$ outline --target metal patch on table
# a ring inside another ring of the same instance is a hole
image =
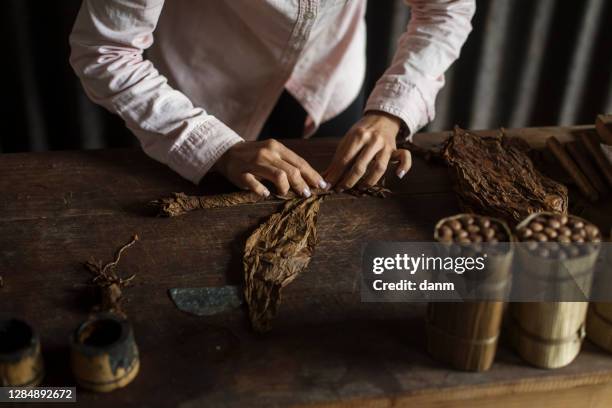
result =
[[[242,294],[237,286],[224,286],[220,287],[181,288],[173,288],[168,291],[170,297],[179,310],[199,316],[210,316],[238,308],[243,302]]]

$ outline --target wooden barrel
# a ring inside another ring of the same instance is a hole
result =
[[[544,302],[523,302],[511,303],[507,320],[511,342],[521,357],[529,363],[542,368],[559,368],[571,363],[579,353],[585,334],[585,324],[588,302],[558,302],[546,301]],[[593,267],[597,258],[598,249],[590,253],[561,261],[538,256],[527,249],[525,245],[518,245],[517,252],[520,271],[516,277],[515,286],[535,288],[537,293],[538,285],[554,286],[556,295],[562,296],[566,292],[575,291],[577,287],[587,296],[590,291]],[[518,231],[540,215],[555,215],[550,213],[537,213],[531,215],[516,226]],[[569,216],[570,220],[579,220],[587,224],[587,221],[574,216]],[[557,275],[560,281],[554,280]],[[563,274],[557,274],[560,269]],[[568,273],[573,278],[567,278]],[[563,263],[563,268],[558,267]]]
[[[30,387],[37,386],[42,380],[44,376],[44,367],[41,353],[39,337],[27,323],[18,319],[9,318],[0,320],[0,386],[7,387]]]
[[[595,344],[609,352],[612,352],[612,303],[604,302],[595,302],[589,305],[586,328],[587,337]]]
[[[540,302],[522,303],[511,303],[508,324],[511,342],[524,360],[538,367],[545,368],[557,368],[565,366],[572,362],[579,353],[585,334],[585,329],[584,325],[588,302]]]
[[[446,363],[455,368],[468,371],[487,371],[493,363],[496,352],[503,312],[504,302],[498,301],[488,302],[440,303],[429,303],[427,311],[427,350],[436,359]]]
[[[600,347],[612,353],[612,302],[594,302],[590,304],[587,314],[586,332],[587,338]],[[609,269],[612,264],[612,252],[608,249],[605,261],[600,267],[605,269],[600,271],[596,278],[595,284],[600,293],[612,293],[612,279],[610,275]],[[610,240],[612,240],[612,230],[610,233]]]
[[[80,325],[72,336],[71,363],[73,373],[77,382],[81,387],[98,392],[107,392],[127,386],[137,375],[140,367],[138,351],[134,338],[132,328],[128,321],[110,313],[103,313],[96,316]]]
[[[495,357],[504,308],[504,301],[471,301],[469,302],[432,302],[428,304],[426,319],[427,345],[428,352],[437,360],[448,364],[455,368],[468,371],[485,371],[490,369]],[[505,292],[512,259],[512,247],[506,253],[489,257],[488,278],[496,289]],[[471,214],[460,214],[455,216],[442,219],[436,226],[434,237],[435,241],[443,241],[438,233],[441,225],[451,220],[458,220],[466,216],[480,218]],[[504,231],[508,238],[512,237],[510,231],[505,222],[489,217],[485,218],[495,223]]]

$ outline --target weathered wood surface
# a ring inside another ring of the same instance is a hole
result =
[[[323,203],[319,219],[319,243],[309,269],[286,289],[279,314],[271,333],[259,337],[251,332],[243,310],[209,318],[192,317],[177,310],[167,296],[167,289],[241,283],[243,242],[250,232],[281,205],[270,201],[241,207],[196,212],[172,219],[154,218],[144,205],[171,192],[206,193],[226,191],[232,187],[218,179],[209,178],[198,188],[134,150],[95,151],[0,155],[0,273],[4,278],[4,288],[0,289],[0,313],[24,317],[40,332],[47,373],[43,385],[62,386],[74,384],[68,368],[68,335],[87,315],[92,301],[88,274],[80,264],[92,257],[110,261],[116,248],[137,232],[141,241],[126,253],[118,271],[126,276],[136,273],[133,285],[125,289],[125,309],[132,321],[141,353],[141,374],[129,387],[104,396],[78,391],[78,400],[88,406],[275,406],[317,404],[339,406],[357,403],[372,405],[453,406],[467,401],[511,401],[519,392],[542,396],[552,405],[554,398],[579,389],[610,401],[612,382],[612,357],[588,344],[577,360],[565,369],[546,371],[529,367],[503,345],[491,371],[483,374],[457,372],[435,362],[425,353],[423,304],[361,304],[358,283],[362,246],[369,240],[430,240],[435,221],[458,211],[444,168],[415,158],[413,170],[401,181],[390,175],[387,186],[397,193],[388,200],[334,196]],[[335,139],[286,142],[319,169],[323,169],[334,151]],[[417,140],[441,140],[444,134],[418,135]]]

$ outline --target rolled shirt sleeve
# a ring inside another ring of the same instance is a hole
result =
[[[378,110],[386,112],[400,118],[408,128],[410,136],[435,118],[435,100],[438,93],[444,85],[444,73],[457,58],[463,45],[472,29],[471,20],[475,12],[475,0],[405,0],[411,8],[411,17],[406,31],[400,38],[397,50],[390,66],[378,81],[366,104],[366,111]]]
[[[138,138],[145,152],[151,157],[167,165],[186,179],[197,184],[219,157],[234,144],[243,139],[226,125],[203,109],[195,106],[185,95],[169,85],[167,79],[157,71],[151,62],[143,58],[143,52],[153,44],[153,32],[164,4],[164,0],[84,0],[75,23],[70,39],[71,51],[70,63],[81,81],[86,92],[92,101],[121,116],[127,126]]]

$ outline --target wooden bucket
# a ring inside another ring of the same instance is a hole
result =
[[[495,357],[504,307],[504,302],[498,301],[482,302],[447,303],[437,302],[428,304],[427,315],[427,350],[435,359],[449,364],[455,368],[468,371],[485,371],[490,369]]]
[[[608,352],[612,352],[612,302],[594,302],[590,304],[587,314],[586,332],[588,339]],[[607,293],[611,293],[609,271],[604,271],[598,275],[604,278],[595,282],[599,289],[607,291]],[[603,267],[608,268],[612,263],[612,252],[608,251],[606,260]],[[612,230],[609,238],[612,240]]]
[[[479,301],[475,302],[432,302],[428,304],[426,320],[427,350],[435,359],[446,363],[455,368],[468,371],[485,371],[491,368],[495,356],[504,308],[504,301]],[[505,287],[512,260],[512,247],[503,255],[489,257],[489,278],[505,291]],[[462,218],[468,214],[460,214],[455,216],[442,219],[435,227],[434,238],[437,242],[441,239],[437,234],[440,226],[447,221]],[[485,217],[493,222],[497,223],[506,233],[509,238],[512,236],[508,227],[504,222],[490,217]],[[475,215],[469,214],[470,217],[480,218]]]
[[[107,392],[127,386],[137,375],[140,367],[138,351],[134,338],[132,328],[128,321],[109,313],[102,313],[80,325],[72,336],[71,349],[71,364],[73,373],[77,382],[81,387],[98,392]]]
[[[519,302],[510,304],[509,311],[508,325],[511,342],[521,357],[529,363],[542,368],[557,368],[565,366],[572,362],[579,353],[585,334],[585,324],[588,302]],[[517,250],[521,271],[518,275],[516,285],[535,287],[539,285],[548,285],[555,284],[560,296],[565,290],[565,281],[555,282],[550,280],[559,268],[557,260],[539,257],[529,252],[524,245],[519,245]],[[597,256],[597,250],[589,254],[563,260],[564,270],[569,271],[575,279],[568,280],[568,286],[574,290],[577,284],[585,294],[589,293],[592,280],[592,272]],[[516,226],[517,230],[525,226],[539,215],[552,215],[545,212],[532,214]],[[587,221],[574,216],[568,216],[572,219]]]
[[[532,303],[510,303],[509,324],[510,338],[513,345],[524,360],[538,367],[545,368],[557,368],[565,366],[571,363],[579,353],[585,334],[585,320],[588,302],[534,302]]]
[[[586,327],[587,337],[595,344],[609,352],[612,352],[612,303],[604,302],[596,302],[591,304],[590,304],[587,317],[587,322]]]
[[[41,354],[40,341],[38,336],[30,326],[24,321],[16,319],[5,319],[0,321],[0,386],[7,387],[33,387],[39,385],[44,376],[44,367]]]

